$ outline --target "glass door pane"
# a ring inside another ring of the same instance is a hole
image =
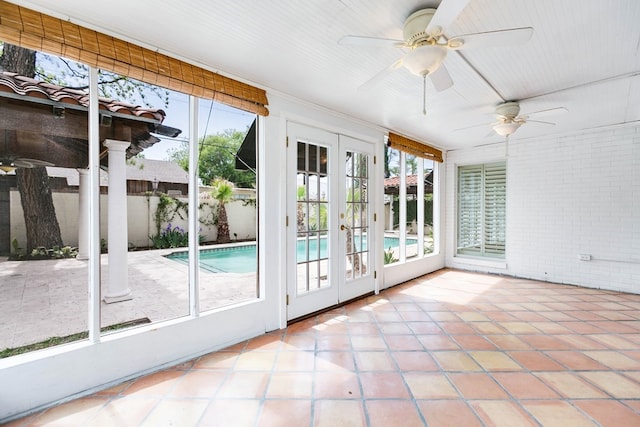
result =
[[[337,270],[340,278],[339,289],[339,301],[346,301],[370,292],[374,290],[374,257],[373,253],[375,245],[373,221],[373,210],[369,203],[368,187],[372,181],[373,145],[365,142],[344,136],[340,136],[340,165],[339,188],[341,188],[339,213],[340,225],[339,229],[340,237],[338,265]]]
[[[297,282],[296,290],[298,294],[305,293],[324,288],[329,286],[328,273],[329,264],[328,249],[330,238],[328,231],[328,220],[329,200],[328,195],[329,177],[327,171],[329,161],[327,148],[310,142],[297,141],[297,166],[296,183],[297,187],[296,218],[296,246]]]
[[[367,243],[367,234],[369,228],[368,219],[369,206],[367,199],[368,169],[368,155],[352,151],[346,151],[345,170],[345,207],[344,230],[346,262],[345,275],[346,280],[356,279],[366,274],[369,255]]]

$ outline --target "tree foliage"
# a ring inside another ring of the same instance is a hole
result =
[[[106,70],[98,69],[98,90],[101,97],[143,105],[150,108],[166,108],[169,104],[169,91],[164,88],[139,81],[126,76],[120,75]],[[64,58],[23,48],[17,48],[31,54],[34,72],[27,76],[70,89],[81,90],[88,90],[89,66]],[[0,67],[8,71],[21,72],[11,69],[10,61],[7,65],[3,63]],[[0,40],[0,57],[2,57],[5,44]]]
[[[205,183],[211,183],[217,178],[222,178],[231,182],[237,187],[246,188],[250,188],[254,186],[256,178],[254,172],[249,170],[235,170],[235,156],[245,137],[247,130],[243,131],[232,129],[227,129],[214,135],[207,135],[200,141],[198,169],[198,177]],[[174,161],[187,171],[189,170],[189,146],[188,141],[183,141],[179,147],[169,151],[170,160]]]

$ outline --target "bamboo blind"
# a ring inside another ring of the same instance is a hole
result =
[[[439,162],[443,162],[442,151],[430,146],[413,140],[394,133],[390,132],[388,136],[388,145],[391,147],[419,157],[430,159]]]
[[[252,86],[119,39],[82,27],[78,25],[0,0],[0,40],[23,47],[65,57],[92,66],[130,77],[145,82],[199,97],[210,99],[247,111],[265,116],[270,113],[266,107],[268,103],[265,91]]]

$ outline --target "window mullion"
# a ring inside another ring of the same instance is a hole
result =
[[[417,253],[418,259],[424,255],[424,206],[424,159],[419,157],[417,160],[416,183],[416,196],[417,234]]]
[[[200,260],[199,245],[199,211],[198,207],[199,201],[198,168],[198,100],[195,96],[190,96],[189,101],[189,123],[190,129],[189,154],[188,152],[189,160],[188,185],[189,190],[188,217],[189,239],[189,282],[190,316],[195,317],[200,315],[199,292],[199,264]]]
[[[406,200],[407,196],[406,185],[406,152],[400,152],[399,193],[399,254],[400,262],[406,262],[406,209],[407,205]]]

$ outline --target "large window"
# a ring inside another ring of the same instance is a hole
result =
[[[433,228],[433,191],[434,161],[388,147],[385,154],[385,174],[384,189],[385,211],[384,260],[385,264],[403,262],[428,255],[434,253]]]
[[[506,237],[505,229],[506,221],[506,166],[505,162],[487,164],[464,166],[458,167],[458,214],[457,253],[463,255],[471,255],[500,258],[504,258]]]
[[[99,178],[91,186],[89,157],[93,146],[87,130],[90,66],[40,51],[31,51],[0,41],[0,60],[27,55],[31,61],[5,60],[5,72],[0,74],[0,214],[0,358],[87,338],[92,327],[89,317],[96,312],[101,334],[113,334],[130,327],[184,317],[258,298],[257,243],[257,115],[213,101],[199,98],[104,70],[98,70],[99,117],[96,144],[99,151]],[[90,252],[89,206],[92,196],[98,201],[100,254]],[[197,252],[188,248],[190,231],[195,229],[200,246],[198,275],[189,270]],[[90,265],[97,257],[100,274],[90,277]],[[88,289],[100,297],[88,302]],[[198,170],[191,184],[188,171]]]

